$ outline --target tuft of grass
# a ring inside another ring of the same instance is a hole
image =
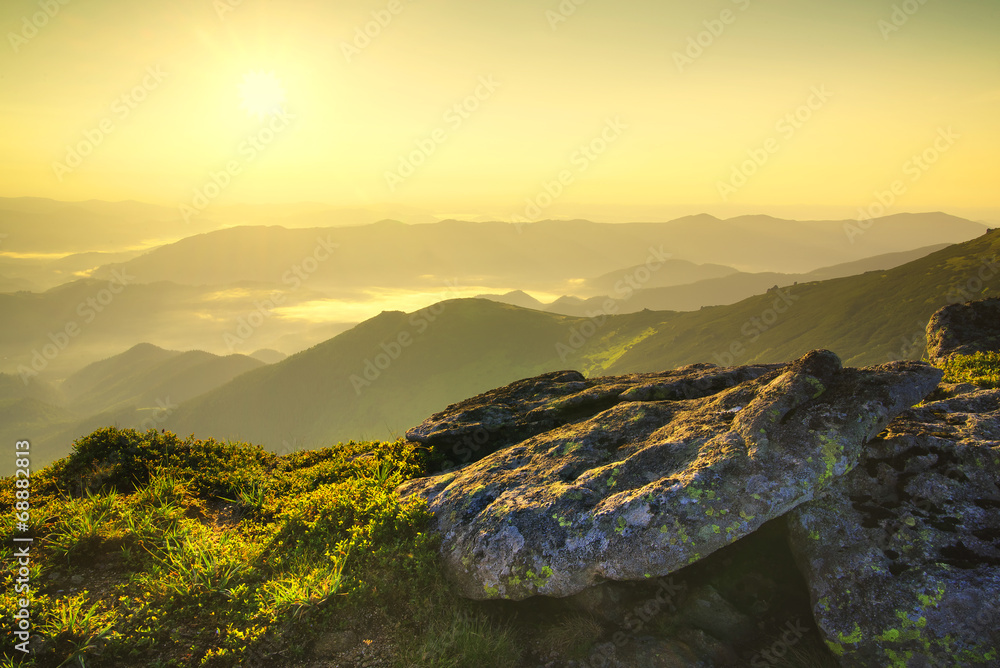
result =
[[[1000,352],[980,352],[972,355],[962,356],[952,356],[945,364],[943,368],[945,374],[942,382],[951,383],[970,383],[984,389],[991,389],[1000,388]]]
[[[573,615],[557,622],[545,630],[542,634],[543,645],[575,659],[583,659],[588,655],[592,647],[601,637],[604,633],[604,629],[601,624],[590,615]]]
[[[48,611],[39,629],[43,633],[64,647],[65,660],[58,665],[67,665],[74,661],[84,666],[87,652],[96,649],[100,643],[112,635],[117,616],[114,611],[98,611],[102,604],[98,601],[90,605],[85,592],[78,595],[64,598],[54,603]]]
[[[88,490],[84,499],[69,500],[61,509],[56,525],[49,533],[46,539],[47,546],[52,552],[68,561],[74,557],[94,550],[104,538],[109,537],[105,520],[110,515],[118,500],[118,495],[112,492],[105,495],[95,496]]]
[[[515,634],[510,628],[480,617],[475,617],[456,609],[450,618],[438,618],[418,645],[411,649],[405,665],[415,668],[512,668],[520,664],[522,648]]]
[[[347,559],[346,540],[336,546],[335,553],[326,552],[324,556],[328,557],[328,563],[316,566],[309,560],[304,560],[286,576],[271,580],[264,584],[258,594],[262,607],[273,610],[277,617],[287,614],[297,620],[306,616],[328,603],[332,597],[338,593],[344,583],[343,571]]]

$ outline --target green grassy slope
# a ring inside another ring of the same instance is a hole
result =
[[[556,354],[556,343],[567,337],[574,319],[480,300],[451,300],[411,315],[388,311],[347,332],[284,361],[240,376],[230,383],[180,407],[165,426],[179,433],[213,434],[217,438],[249,439],[275,448],[313,445],[339,439],[384,437],[401,432],[451,403],[512,381],[568,365]]]
[[[432,307],[441,314],[388,312],[322,344],[275,365],[244,374],[228,384],[183,405],[163,425],[179,433],[255,441],[280,452],[340,440],[396,436],[449,404],[518,379],[547,371],[574,368],[591,375],[663,370],[697,362],[724,364],[791,360],[815,348],[832,348],[849,365],[862,365],[923,354],[923,329],[931,314],[950,300],[998,293],[1000,276],[984,264],[1000,252],[1000,234],[991,234],[941,251],[896,269],[828,281],[802,284],[726,306],[685,313],[648,311],[593,319],[567,317],[481,300],[452,300]],[[409,345],[396,346],[400,336],[408,337]],[[988,280],[977,285],[980,270]]]
[[[787,300],[774,293],[756,296],[733,305],[680,314],[668,319],[656,334],[633,347],[615,363],[604,369],[608,374],[671,368],[698,361],[721,363],[777,362],[793,359],[814,348],[825,347],[839,354],[846,364],[856,366],[884,362],[892,359],[920,357],[924,348],[923,330],[934,311],[951,302],[1000,295],[1000,233],[994,232],[962,244],[955,245],[894,269],[827,281],[800,284],[783,290]],[[780,314],[771,311],[776,304],[787,312]]]
[[[160,401],[182,402],[222,385],[243,373],[264,366],[263,362],[244,355],[217,356],[203,351],[170,351],[148,344],[140,344],[122,354],[91,364],[66,379],[61,387],[73,408],[82,413],[90,414],[120,408],[126,405],[151,406]]]

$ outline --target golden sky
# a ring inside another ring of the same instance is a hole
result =
[[[337,206],[400,204],[443,213],[531,219],[569,215],[625,220],[644,212],[733,214],[755,212],[807,217],[820,210],[853,218],[881,198],[891,200],[888,212],[936,210],[982,218],[997,210],[1000,142],[1000,4],[994,0],[819,1],[805,0],[620,1],[600,0],[411,0],[192,0],[125,2],[118,0],[5,0],[0,7],[0,128],[0,196],[147,201],[179,208],[244,203],[317,202]]]

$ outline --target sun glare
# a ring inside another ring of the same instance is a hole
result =
[[[254,115],[261,119],[265,116],[275,114],[281,111],[286,100],[285,91],[279,79],[275,77],[274,72],[250,72],[243,75],[243,82],[238,85],[241,98],[241,108],[245,109],[248,115]]]

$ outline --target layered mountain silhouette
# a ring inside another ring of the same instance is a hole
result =
[[[699,265],[723,265],[695,271],[687,282],[724,275],[732,267],[739,271],[797,273],[878,255],[967,240],[984,232],[983,225],[941,213],[899,214],[875,220],[862,232],[855,221],[789,221],[759,215],[722,220],[703,214],[665,223],[599,224],[586,221],[547,221],[523,225],[445,221],[420,226],[388,221],[363,226],[290,229],[278,226],[236,227],[193,236],[155,250],[127,262],[108,265],[93,275],[106,278],[115,267],[138,277],[141,282],[171,281],[187,285],[228,285],[243,282],[270,282],[291,285],[298,279],[313,287],[368,289],[379,287],[443,287],[445,280],[457,278],[469,286],[552,289],[576,285],[595,295],[605,292],[616,271],[643,263],[653,253]],[[683,276],[684,264],[662,274],[674,284]]]
[[[70,376],[58,386],[31,377],[26,384],[18,375],[0,374],[0,437],[11,442],[30,437],[33,451],[40,461],[49,461],[67,453],[72,440],[102,426],[113,425],[152,428],[159,428],[180,404],[228,382],[248,371],[265,366],[264,361],[243,355],[219,356],[200,351],[171,351],[148,344],[139,344],[121,354],[89,365]]]
[[[791,360],[816,347],[831,348],[851,366],[922,354],[924,323],[940,305],[995,294],[997,235],[983,235],[984,226],[943,214],[899,214],[853,228],[857,221],[798,222],[758,216],[724,220],[698,215],[666,223],[608,225],[579,221],[552,221],[523,225],[450,221],[413,226],[391,221],[353,227],[244,226],[206,232],[138,254],[120,247],[108,256],[81,248],[59,258],[28,258],[0,249],[0,275],[31,284],[30,262],[48,262],[34,277],[42,282],[66,274],[85,276],[39,292],[0,292],[0,308],[10,323],[0,331],[0,437],[18,439],[30,432],[39,464],[68,452],[72,440],[106,424],[170,429],[183,434],[253,441],[279,451],[325,445],[341,440],[393,437],[454,401],[539,373],[571,368],[593,375],[669,369],[695,362],[738,364]],[[488,299],[449,299],[414,312],[388,310],[359,324],[309,319],[308,310],[327,302],[365,304],[375,294],[428,295],[447,283],[464,287],[520,288]],[[78,203],[91,214],[83,223],[112,235],[123,209],[156,222],[159,209],[130,204]],[[74,215],[44,200],[2,200],[20,216]],[[300,222],[322,217],[322,212],[303,210],[288,218]],[[545,305],[530,295],[565,295]],[[125,289],[104,294],[125,276]]]
[[[181,406],[167,421],[167,427],[180,433],[247,440],[283,450],[351,439],[392,437],[405,431],[423,417],[473,394],[542,372],[574,368],[596,375],[665,370],[701,361],[725,365],[786,361],[823,346],[834,351],[849,365],[858,366],[905,358],[920,358],[924,350],[924,328],[931,314],[947,303],[1000,294],[1000,231],[952,246],[896,268],[849,277],[784,286],[731,305],[680,313],[650,311],[594,318],[575,318],[479,299],[451,300],[414,314],[388,312],[278,364],[246,374]]]
[[[767,290],[774,286],[851,276],[870,271],[889,269],[918,259],[947,246],[942,244],[914,250],[888,254],[819,269],[805,274],[786,274],[770,272],[756,273],[741,272],[718,265],[697,265],[682,261],[668,261],[665,267],[652,274],[652,278],[639,290],[629,289],[628,279],[640,274],[643,265],[614,272],[587,283],[605,290],[605,296],[586,299],[565,296],[546,304],[521,291],[515,291],[502,295],[480,295],[480,297],[514,305],[568,315],[589,316],[596,312],[613,313],[630,313],[646,309],[687,311],[700,309],[705,306],[731,304]],[[677,283],[689,269],[692,276],[718,274],[698,281]],[[615,301],[609,308],[607,301],[610,296]]]

